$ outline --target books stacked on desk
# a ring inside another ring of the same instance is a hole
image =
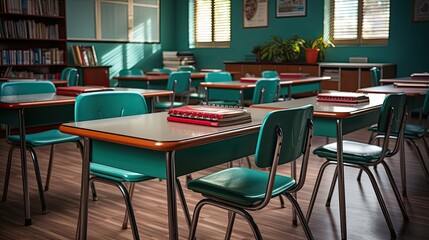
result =
[[[239,108],[226,107],[222,106],[208,105],[189,105],[181,107],[170,109],[168,113],[167,120],[177,122],[195,124],[200,125],[220,127],[251,122],[251,116],[249,112],[243,109]]]
[[[348,103],[358,103],[369,102],[369,97],[362,93],[348,92],[331,92],[327,93],[319,93],[317,96],[317,101],[324,102],[329,102]]]
[[[167,51],[163,51],[163,64],[165,69],[169,69],[173,71],[177,71],[179,66],[190,65],[194,66],[195,68],[195,61],[194,54],[191,52],[187,52]]]
[[[429,80],[429,72],[424,72],[420,73],[415,73],[411,74],[411,78],[414,79],[422,79]]]
[[[56,94],[59,95],[72,96],[76,96],[82,93],[94,92],[101,91],[112,91],[115,89],[110,87],[94,86],[69,86],[67,87],[57,87],[56,90]]]

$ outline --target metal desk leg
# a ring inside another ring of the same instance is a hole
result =
[[[341,231],[341,239],[347,239],[346,217],[346,213],[345,190],[344,176],[343,153],[343,146],[342,125],[342,121],[341,119],[337,119],[337,158],[338,180],[339,202],[340,217]]]
[[[405,140],[403,136],[400,143],[400,161],[401,177],[402,191],[402,195],[405,197],[407,197],[406,178],[406,173],[405,154],[405,143],[404,145]]]
[[[20,140],[21,162],[22,177],[23,189],[24,204],[25,210],[25,226],[29,226],[32,225],[32,222],[30,210],[30,201],[28,185],[27,163],[26,160],[26,149],[25,130],[25,126],[24,109],[20,109],[18,112],[19,116],[19,128]]]
[[[240,103],[241,107],[244,107],[244,93],[242,89],[239,90],[240,98]]]
[[[175,152],[166,152],[166,173],[167,195],[168,218],[169,238],[170,240],[174,240],[178,239],[178,227],[177,210],[177,206],[175,188],[175,181],[176,177],[175,172]]]
[[[291,85],[292,84],[288,85],[288,99],[286,100],[291,100],[292,98],[292,86]]]
[[[90,147],[91,143],[89,139],[85,137],[84,142],[84,158],[82,164],[81,188],[80,209],[78,222],[79,226],[79,238],[77,239],[83,240],[87,240],[87,232],[88,212],[88,202],[89,180],[89,171],[90,157],[91,157],[90,153],[91,151]]]

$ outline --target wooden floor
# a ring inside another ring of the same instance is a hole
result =
[[[80,155],[74,144],[64,144],[57,147],[56,157],[50,189],[46,194],[48,213],[42,215],[35,182],[32,164],[29,160],[31,208],[33,226],[24,227],[24,217],[20,166],[18,151],[14,155],[11,182],[7,202],[0,202],[0,239],[73,239],[75,235],[79,204],[80,176]],[[429,239],[429,185],[425,178],[417,161],[415,153],[406,147],[408,182],[408,197],[404,200],[411,220],[407,224],[403,219],[383,169],[380,167],[376,176],[390,212],[395,229],[399,239]],[[346,169],[346,184],[348,235],[349,239],[390,239],[389,231],[367,177],[363,177],[362,182],[358,183],[355,179],[357,173],[357,169]],[[141,239],[168,239],[167,214],[165,194],[165,181],[152,180],[144,183],[137,184],[133,205],[136,213]],[[121,230],[124,208],[122,198],[118,190],[112,186],[97,184],[99,200],[89,204],[89,218],[88,239],[132,239],[131,230]],[[252,213],[265,239],[306,239],[301,226],[294,227],[291,222],[291,208],[288,202],[286,208],[280,209],[277,197],[262,211]],[[333,169],[328,169],[326,176],[323,180],[310,224],[315,239],[340,239],[339,213],[336,191],[330,209],[324,205]],[[208,207],[202,213],[197,235],[198,239],[223,239],[226,225],[226,212]],[[323,161],[312,154],[306,184],[299,194],[299,202],[305,214],[318,170]],[[238,217],[231,239],[253,239],[253,235],[245,221]],[[0,187],[3,186],[8,145],[0,138]],[[43,179],[45,178],[49,153],[48,148],[37,148]],[[188,232],[180,206],[179,208],[179,237],[186,240]],[[190,211],[194,209],[195,204],[201,199],[200,195],[190,192],[184,187]],[[345,137],[345,138],[367,141],[369,134],[365,129]],[[388,160],[400,188],[398,157]],[[227,167],[222,165],[209,169],[194,173],[193,178]],[[325,138],[313,137],[313,147],[325,143]],[[289,166],[284,166],[280,171],[287,175],[290,171]],[[185,179],[181,178],[183,185]]]

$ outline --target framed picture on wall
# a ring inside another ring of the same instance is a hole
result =
[[[243,0],[243,27],[246,28],[263,27],[267,27],[268,25],[268,0]]]
[[[413,3],[414,3],[413,10],[413,20],[414,22],[418,22],[429,21],[429,0],[414,0]]]
[[[302,16],[306,16],[306,0],[276,0],[276,17],[289,17]]]

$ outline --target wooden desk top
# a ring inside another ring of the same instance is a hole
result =
[[[64,124],[59,128],[63,132],[78,135],[84,137],[112,142],[144,148],[160,151],[169,151],[178,150],[213,142],[223,139],[248,134],[257,133],[265,116],[270,111],[263,109],[247,109],[251,112],[252,122],[230,126],[222,127],[214,127],[167,121],[167,112],[163,112],[126,117],[69,123]]]
[[[345,103],[323,102],[319,102],[316,100],[316,96],[306,98],[296,99],[288,101],[277,102],[264,104],[252,105],[251,108],[258,108],[274,110],[298,107],[303,106],[309,104],[314,107],[314,116],[318,117],[335,118],[346,118],[357,115],[376,110],[380,108],[383,103],[386,94],[368,94],[370,101],[365,103],[355,104]]]
[[[0,108],[25,108],[46,106],[63,105],[70,104],[74,104],[75,100],[75,96],[69,96],[57,95],[54,93],[49,93],[47,94],[32,94],[20,95],[0,96]],[[141,93],[145,97],[168,96],[172,94],[172,91],[164,90],[138,89],[139,88],[112,88],[116,91],[131,91]]]
[[[420,83],[429,84],[429,79],[414,79],[410,77],[403,77],[399,78],[395,78],[385,79],[380,79],[380,83],[386,84],[401,83]]]
[[[122,80],[133,81],[167,81],[169,78],[169,74],[159,74],[155,75],[137,75],[119,76],[112,77],[120,81]],[[207,73],[197,72],[193,73],[191,73],[191,79],[204,79]]]
[[[371,87],[358,89],[357,92],[368,93],[381,93],[385,94],[396,93],[406,93],[406,95],[410,97],[419,96],[425,95],[427,91],[427,88],[406,87],[397,87],[391,84],[387,85],[377,86]]]
[[[256,82],[257,81],[253,82],[229,81],[231,82],[201,82],[200,85],[204,87],[211,88],[233,89],[240,89],[253,88],[256,86]],[[309,78],[289,79],[281,79],[280,81],[280,85],[283,86],[308,83],[317,82],[319,82],[324,80],[328,80],[331,78],[329,77],[307,77]]]

